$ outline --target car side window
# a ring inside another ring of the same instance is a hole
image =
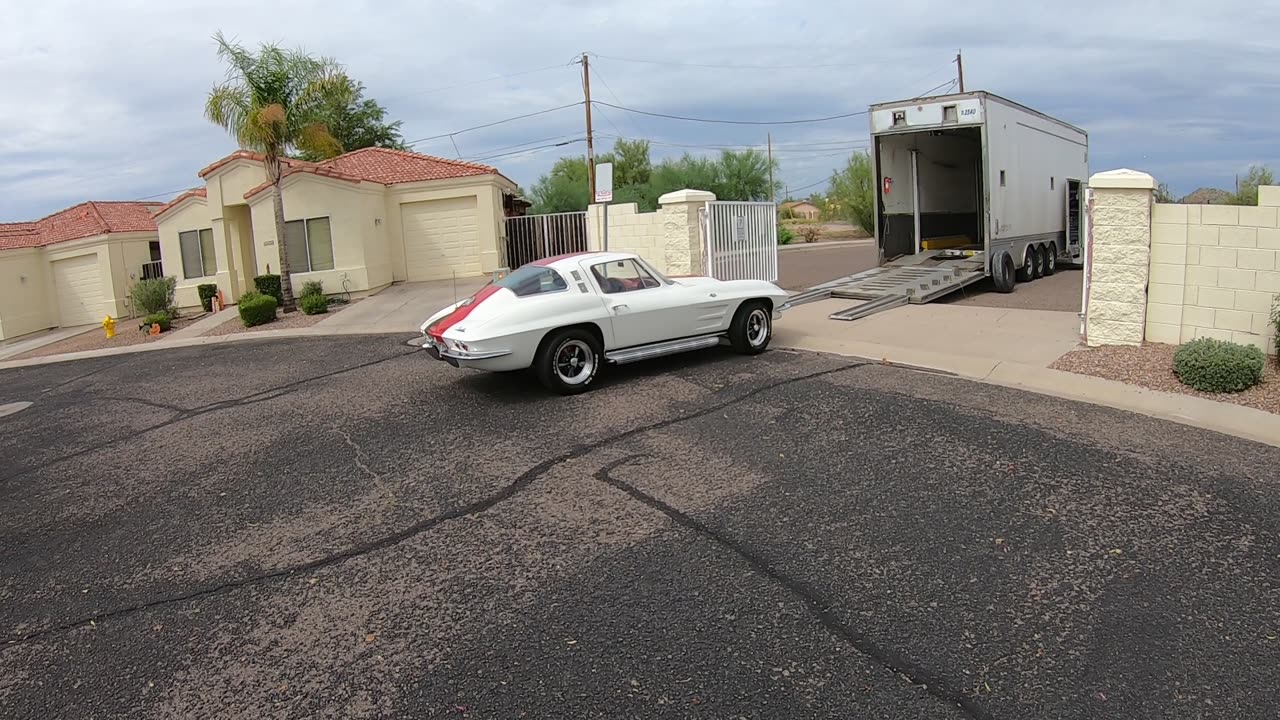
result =
[[[606,294],[614,294],[659,287],[660,283],[648,272],[632,260],[626,259],[602,263],[592,266],[592,273],[601,289]]]

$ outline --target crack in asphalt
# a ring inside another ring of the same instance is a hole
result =
[[[866,636],[858,633],[828,610],[836,604],[822,597],[821,593],[801,580],[788,575],[740,541],[711,527],[669,504],[612,475],[617,468],[649,456],[636,454],[609,463],[594,474],[595,479],[610,486],[663,515],[679,526],[705,537],[744,560],[755,573],[762,575],[803,602],[810,613],[825,629],[860,653],[945,703],[953,704],[967,717],[977,720],[991,720],[990,713],[947,681],[893,649],[882,647]]]
[[[333,554],[285,568],[135,604],[80,618],[10,639],[0,651],[18,647],[27,642],[83,626],[170,604],[203,598],[263,582],[317,570],[396,545],[419,534],[429,531],[446,522],[483,513],[518,494],[547,472],[564,463],[581,458],[600,449],[635,436],[708,415],[777,388],[865,366],[867,363],[849,363],[841,366],[782,380],[755,388],[737,397],[707,406],[699,410],[636,427],[593,441],[579,445],[533,466],[519,475],[510,484],[475,502],[449,510],[372,541],[353,546]]]
[[[37,470],[45,469],[76,458],[105,449],[117,443],[141,437],[147,434],[197,417],[227,409],[247,406],[275,399],[290,394],[306,384],[369,367],[414,354],[413,352],[398,352],[389,356],[322,374],[290,382],[279,386],[256,392],[238,399],[225,400],[185,410],[178,410],[174,416],[161,422],[118,437],[109,439],[37,465],[22,469],[0,478],[0,485]],[[110,398],[117,400],[155,404],[131,398]]]

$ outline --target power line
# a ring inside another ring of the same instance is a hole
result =
[[[565,146],[581,142],[585,142],[585,138],[575,138],[575,139],[528,148],[521,150],[475,158],[475,162],[533,154],[545,150]]]
[[[178,194],[193,189],[189,187],[168,191],[134,199],[136,201],[149,200]]]
[[[957,80],[952,79],[939,85],[916,96],[912,99],[919,98],[928,96],[935,91],[941,88],[946,87],[948,91],[957,84]]]
[[[839,63],[817,64],[779,65],[744,65],[701,63],[689,63],[683,62],[627,58],[589,53],[592,55],[602,59],[643,64],[723,69],[748,70],[786,70],[864,66],[866,63]]]
[[[471,157],[487,156],[504,151],[518,148],[522,148],[539,143],[545,143],[575,137],[577,137],[571,133],[559,135],[495,148],[488,149],[484,151],[473,153]]]
[[[836,175],[834,174],[826,178],[817,182],[797,188],[789,188],[788,190],[789,194],[808,189],[830,182],[835,179]]]
[[[777,150],[781,148],[812,148],[809,152],[820,152],[828,150],[837,150],[843,145],[847,145],[850,150],[865,147],[869,144],[867,140],[860,139],[856,140],[835,140],[816,143],[774,143],[775,152],[790,153],[803,153],[805,150]],[[633,137],[632,140],[642,140],[654,145],[680,148],[725,150],[758,149],[764,148],[766,144],[706,144],[678,143],[644,137]],[[598,132],[598,136],[614,138],[622,137]]]
[[[556,107],[512,117],[463,129],[455,131],[409,141],[405,144],[411,146],[431,140],[455,136],[460,134],[528,118],[584,105],[580,101]]]
[[[653,112],[630,108],[595,100],[591,103],[595,105],[609,107],[623,111],[649,116],[676,120],[706,123],[759,126],[770,125],[786,125],[815,123],[866,115],[869,111],[865,110],[819,118],[788,120],[765,121],[712,119],[673,115]]]
[[[604,78],[597,68],[592,68],[591,71],[595,76],[604,86],[616,103],[620,105],[622,102]],[[606,114],[602,110],[601,114],[619,134],[619,136],[623,136],[624,134],[620,127]]]

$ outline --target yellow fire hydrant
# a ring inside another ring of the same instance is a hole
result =
[[[109,315],[107,315],[102,322],[102,325],[105,331],[105,335],[107,339],[113,338],[115,334],[115,330],[116,320]]]

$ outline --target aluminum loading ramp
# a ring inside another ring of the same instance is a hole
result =
[[[978,281],[985,277],[982,253],[958,258],[947,257],[947,251],[933,251],[903,257],[879,267],[822,284],[792,296],[787,305],[792,306],[829,298],[860,300],[859,304],[829,315],[831,319],[850,321],[909,303],[923,304]]]

